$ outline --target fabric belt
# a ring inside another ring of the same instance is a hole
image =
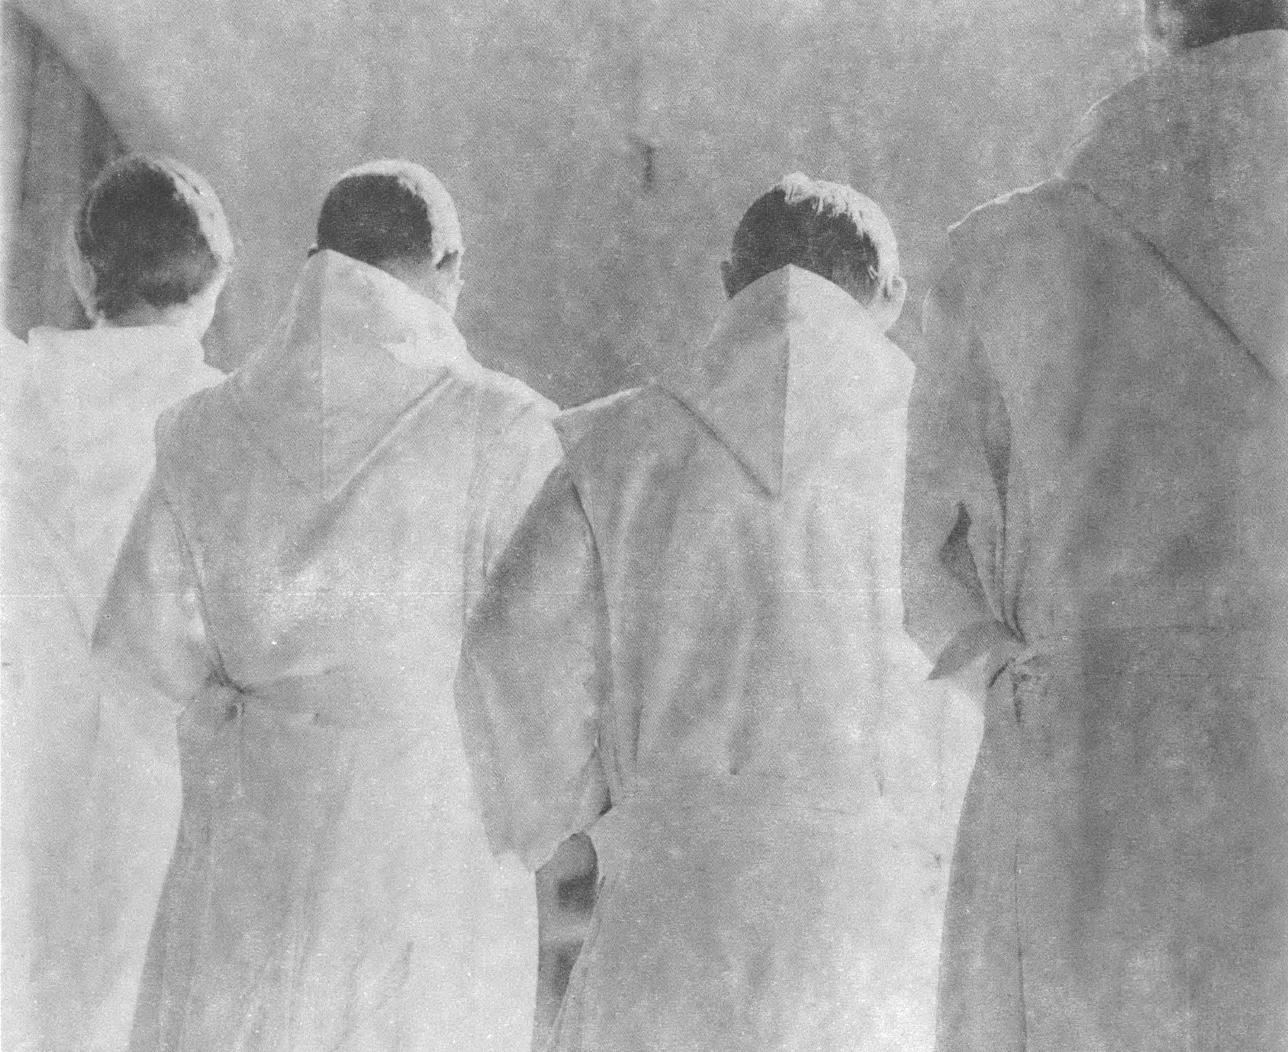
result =
[[[340,668],[312,675],[288,677],[249,687],[224,685],[204,691],[198,702],[203,706],[223,706],[230,717],[245,714],[329,726],[357,728],[410,724],[415,716],[415,709],[404,704],[396,706],[382,705],[384,699],[397,698],[405,701],[405,692],[381,683],[379,677]]]
[[[991,686],[1004,671],[1018,672],[1042,664],[1058,665],[1077,661],[1079,674],[1094,677],[1114,677],[1134,675],[1198,676],[1213,674],[1212,653],[1254,653],[1263,648],[1268,655],[1274,647],[1283,650],[1288,629],[1182,625],[1136,626],[1107,626],[1095,632],[1066,632],[1025,640],[999,621],[981,621],[964,628],[942,651],[930,675],[931,680],[949,676],[986,654],[985,671],[987,685]],[[1249,668],[1250,675],[1263,671]]]

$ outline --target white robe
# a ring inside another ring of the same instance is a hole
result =
[[[456,728],[451,691],[466,610],[492,560],[559,455],[550,404],[518,382],[477,365],[447,313],[383,272],[326,250],[306,264],[285,326],[227,382],[169,413],[158,429],[157,474],[129,535],[96,630],[96,647],[185,707],[179,726],[185,792],[180,834],[153,935],[131,1045],[136,1052],[218,1050],[518,1050],[530,1041],[537,956],[534,889],[529,875],[502,869],[488,854]]]
[[[898,571],[904,415],[912,367],[850,296],[817,275],[790,266],[760,279],[732,300],[691,373],[565,414],[560,423],[568,453],[504,555],[466,635],[457,703],[494,843],[539,866],[566,835],[589,826],[604,876],[587,940],[570,982],[552,1046],[561,1051],[926,1049],[932,1040],[934,974],[949,842],[966,771],[950,757],[969,753],[970,713],[948,687],[925,683],[928,666],[902,631]]]
[[[39,1026],[44,1038],[57,1048],[119,1048],[126,1039],[152,917],[177,826],[178,808],[166,803],[179,784],[175,751],[158,747],[125,719],[120,697],[90,681],[88,635],[126,530],[153,466],[153,430],[163,409],[222,378],[203,362],[201,343],[176,328],[158,325],[71,331],[35,327],[26,345],[14,340],[6,346],[6,494],[12,513],[6,521],[4,597],[7,647],[33,673],[10,674],[7,698],[29,733],[12,733],[5,751],[15,770],[27,770],[23,791],[10,798],[14,810],[28,808],[31,843],[62,843],[56,864],[45,850],[32,900],[38,927],[30,982],[42,1003]],[[66,697],[59,697],[50,684],[67,681]]]
[[[91,624],[135,509],[152,469],[154,428],[162,411],[201,389],[221,381],[222,373],[204,363],[202,346],[195,338],[169,325],[65,331],[40,326],[29,331],[28,397],[38,397],[51,423],[55,440],[72,467],[72,484],[63,497],[75,548],[89,592],[83,604]]]
[[[19,404],[28,347],[5,332],[3,390],[3,491],[0,505],[0,709],[3,713],[0,806],[0,886],[3,890],[0,991],[5,1048],[40,1048],[55,1034],[60,1003],[80,996],[83,960],[68,958],[63,919],[70,889],[84,882],[67,880],[82,859],[74,834],[87,783],[97,700],[89,670],[88,628],[78,606],[86,589],[57,510],[68,481],[66,471],[51,456],[56,437],[39,404]]]

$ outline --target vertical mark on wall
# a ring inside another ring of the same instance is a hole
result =
[[[645,142],[642,146],[643,158],[643,187],[645,193],[652,193],[655,187],[655,164],[656,148],[653,144]]]

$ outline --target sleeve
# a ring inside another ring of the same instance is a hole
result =
[[[208,640],[197,574],[173,511],[155,474],[148,485],[119,554],[107,594],[101,606],[92,639],[97,666],[108,675],[131,684],[145,685],[177,703],[186,703],[206,685],[217,679],[218,661]]]
[[[955,673],[1011,634],[1005,620],[997,579],[1009,458],[1009,424],[999,385],[986,360],[980,339],[968,320],[964,288],[951,276],[937,284],[928,297],[923,321],[927,352],[918,365],[909,404],[902,561],[902,581],[906,628],[935,664],[932,679]]]
[[[563,465],[552,473],[500,559],[467,625],[456,689],[459,723],[492,847],[497,854],[514,852],[533,870],[545,863],[566,837],[592,824],[608,804],[608,790],[599,753],[599,713],[609,687],[607,611],[596,546],[569,470]]]
[[[528,406],[518,414],[490,445],[476,465],[470,500],[471,516],[465,554],[466,617],[478,599],[489,572],[545,481],[562,457],[562,448],[552,424],[553,407],[543,402]]]

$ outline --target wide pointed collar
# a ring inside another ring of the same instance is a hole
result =
[[[913,367],[878,328],[866,310],[838,286],[804,269],[789,265],[759,279],[730,300],[707,342],[688,366],[665,376],[658,382],[695,414],[768,493],[778,496],[786,482],[801,476],[834,442],[838,431],[905,399]]]
[[[411,368],[434,369],[445,363],[474,364],[450,313],[385,271],[331,250],[321,250],[308,259],[298,279],[289,313],[285,345],[295,348],[318,344],[339,347],[369,349],[389,356]]]
[[[1282,337],[1288,325],[1288,299],[1282,286],[1288,269],[1288,75],[1288,31],[1274,30],[1236,36],[1175,56],[1101,101],[1089,112],[1062,170],[1067,178],[1085,186],[1166,260],[1198,297],[1223,320],[1247,350],[1282,380],[1288,379],[1288,347]]]
[[[326,249],[315,254],[303,268],[286,319],[268,343],[239,370],[232,382],[233,393],[259,442],[267,446],[288,474],[330,496],[346,484],[387,438],[407,411],[450,373],[472,373],[480,368],[469,355],[463,338],[448,312],[385,272]]]

